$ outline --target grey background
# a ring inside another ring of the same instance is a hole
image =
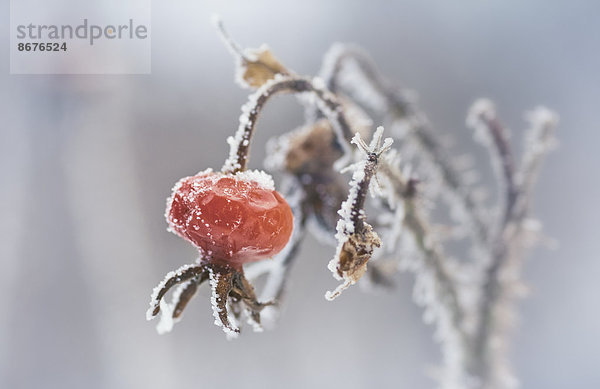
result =
[[[226,136],[234,132],[245,94],[232,82],[233,64],[209,22],[211,12],[220,12],[232,34],[241,44],[254,47],[266,41],[283,62],[302,74],[315,74],[326,49],[335,41],[355,42],[366,47],[388,77],[419,92],[421,103],[439,132],[455,134],[457,151],[474,151],[482,165],[487,162],[464,125],[466,110],[475,97],[493,98],[517,145],[524,129],[523,112],[541,103],[560,113],[559,148],[548,160],[537,189],[536,210],[548,235],[561,242],[556,250],[537,248],[524,268],[531,295],[519,305],[521,320],[514,336],[513,361],[524,388],[600,388],[599,238],[598,119],[600,52],[600,3],[592,1],[400,2],[369,1],[237,2],[152,2],[152,76],[8,76],[8,2],[1,9],[3,21],[0,40],[0,298],[0,388],[116,388],[221,387],[282,388],[330,387],[427,388],[435,385],[428,375],[440,358],[430,328],[421,323],[421,311],[411,303],[412,277],[403,274],[395,293],[372,295],[353,288],[334,303],[325,302],[323,292],[335,284],[325,266],[334,250],[309,240],[292,277],[292,287],[278,328],[260,335],[246,331],[239,340],[229,343],[212,323],[207,287],[202,289],[173,333],[159,337],[144,315],[151,289],[167,271],[194,260],[193,248],[165,230],[164,201],[176,179],[208,167],[219,168],[227,153]],[[262,117],[253,150],[252,165],[259,168],[267,138],[301,124],[302,114],[291,97],[274,100]]]

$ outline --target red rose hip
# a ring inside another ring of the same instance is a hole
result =
[[[202,257],[209,262],[226,264],[238,268],[243,264],[271,257],[281,251],[289,241],[293,228],[293,216],[290,207],[282,196],[274,189],[272,180],[268,174],[257,171],[248,171],[231,174],[218,173],[207,171],[194,176],[183,178],[174,186],[172,195],[167,202],[166,217],[170,230],[190,242],[202,252]]]

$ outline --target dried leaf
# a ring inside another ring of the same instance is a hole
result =
[[[341,294],[341,292],[358,281],[363,276],[367,269],[367,264],[373,253],[374,249],[381,246],[381,240],[368,223],[363,223],[364,228],[361,231],[350,234],[345,242],[339,247],[335,257],[330,263],[330,270],[336,274],[338,279],[345,281],[332,292],[327,292],[326,297],[328,300],[332,300]]]
[[[248,49],[244,50],[243,55],[239,59],[237,78],[238,82],[247,87],[254,88],[259,88],[268,81],[274,78],[276,74],[289,75],[288,71],[277,59],[266,45],[263,45],[257,49]]]
[[[326,170],[331,170],[334,162],[342,156],[342,150],[336,144],[336,140],[334,132],[329,122],[325,119],[321,119],[296,131],[289,138],[289,144],[285,160],[285,167],[288,172],[295,175],[308,174],[319,174]]]

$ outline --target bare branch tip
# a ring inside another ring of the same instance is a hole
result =
[[[481,125],[482,121],[488,121],[496,116],[496,109],[494,103],[490,100],[486,98],[482,98],[475,101],[471,106],[468,112],[466,122],[468,127],[472,128],[476,128]]]
[[[232,55],[237,58],[245,58],[242,48],[233,40],[225,28],[224,24],[220,15],[215,13],[211,15],[211,20],[223,42]]]

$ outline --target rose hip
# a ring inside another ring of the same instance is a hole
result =
[[[166,217],[171,231],[190,242],[202,252],[202,257],[208,262],[225,264],[238,268],[243,264],[271,257],[282,250],[290,238],[293,228],[293,216],[290,207],[283,197],[269,185],[244,173],[230,174],[208,172],[181,179],[175,186],[167,204]]]

